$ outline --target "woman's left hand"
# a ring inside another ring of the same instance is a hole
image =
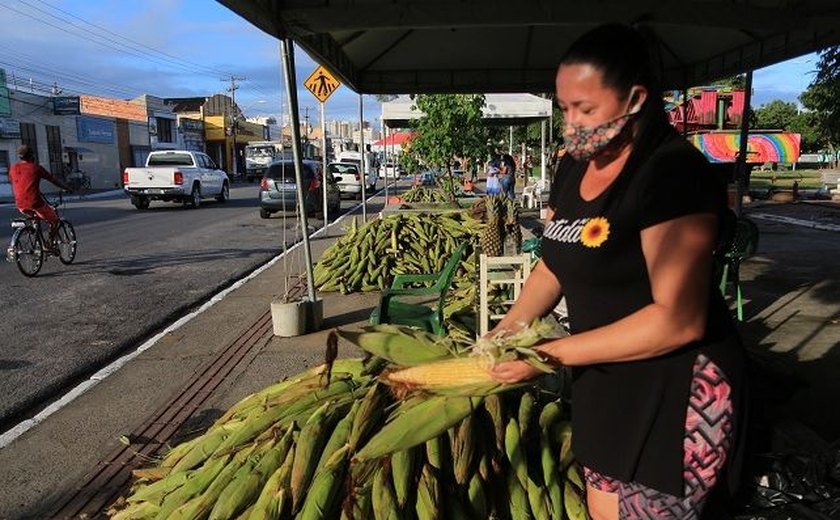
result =
[[[497,382],[511,384],[529,380],[543,373],[538,369],[524,361],[517,360],[498,363],[489,369],[491,377]]]

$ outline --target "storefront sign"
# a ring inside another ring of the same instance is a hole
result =
[[[139,104],[128,101],[85,95],[80,96],[80,105],[81,113],[86,114],[125,119],[130,120],[147,122],[147,113],[145,107]]]
[[[53,98],[53,113],[56,115],[80,115],[80,98],[77,96],[61,96]]]
[[[109,144],[113,144],[115,139],[115,123],[111,120],[85,116],[78,116],[76,120],[77,124],[77,129],[78,141],[83,142]]]
[[[19,120],[10,118],[0,117],[0,138],[15,139],[21,138],[20,125]]]

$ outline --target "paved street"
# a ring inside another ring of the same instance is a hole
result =
[[[0,262],[0,306],[4,311],[0,326],[0,431],[5,430],[74,382],[89,374],[199,303],[273,257],[281,250],[283,219],[275,213],[269,221],[258,217],[257,184],[235,185],[229,202],[206,201],[198,210],[185,209],[179,204],[157,202],[147,211],[139,212],[124,197],[68,202],[63,215],[74,223],[80,244],[75,264],[67,266],[50,257],[36,279],[22,277],[13,263]],[[7,222],[17,212],[12,205],[0,206],[0,236],[4,253],[12,232]],[[287,241],[297,240],[294,217],[287,220]],[[356,201],[343,201],[344,208],[354,206]],[[320,220],[310,221],[320,227]]]

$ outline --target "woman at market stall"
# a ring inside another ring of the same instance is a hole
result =
[[[547,223],[542,240],[543,259],[533,270],[518,300],[493,333],[512,330],[550,312],[561,296],[566,296],[572,335],[539,346],[551,364],[573,367],[572,400],[573,451],[585,470],[588,509],[595,520],[624,518],[699,518],[713,487],[735,487],[741,439],[744,352],[727,308],[713,280],[713,258],[726,201],[708,168],[707,159],[669,126],[646,41],[636,29],[620,25],[605,25],[585,34],[567,50],[556,72],[556,99],[564,116],[565,153],[554,174]],[[540,374],[530,364],[517,360],[492,367],[493,378],[509,383],[527,380]]]

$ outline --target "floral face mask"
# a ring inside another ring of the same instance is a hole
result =
[[[593,127],[585,127],[579,124],[567,124],[563,134],[563,138],[566,151],[575,159],[579,161],[587,161],[601,153],[622,131],[631,117],[640,111],[641,106],[638,104],[624,114]],[[633,99],[634,92],[632,90],[629,99]]]

